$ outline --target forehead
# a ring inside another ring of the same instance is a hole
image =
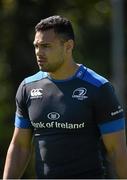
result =
[[[58,38],[54,31],[55,30],[47,30],[45,31],[37,31],[35,34],[35,36],[34,43],[45,42],[53,42],[58,40]]]

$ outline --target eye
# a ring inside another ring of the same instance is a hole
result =
[[[42,48],[48,48],[52,46],[48,44],[44,44],[40,46],[44,47]]]
[[[33,47],[38,48],[38,45],[36,44],[33,45],[35,46]]]

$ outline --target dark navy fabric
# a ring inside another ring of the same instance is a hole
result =
[[[34,139],[36,155],[36,164],[37,178],[86,178],[95,176],[102,177],[102,172],[103,170],[101,154],[99,146],[101,134],[105,134],[119,131],[124,128],[124,117],[123,110],[116,97],[114,89],[108,80],[81,64],[75,75],[65,80],[54,80],[45,72],[41,72],[41,71],[34,75],[25,79],[19,87],[16,96],[16,104],[17,106],[15,122],[15,126],[19,128],[34,128]]]

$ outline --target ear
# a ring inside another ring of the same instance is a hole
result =
[[[70,39],[71,40],[68,40],[65,44],[67,53],[68,52],[72,52],[72,51],[74,47],[74,41]]]

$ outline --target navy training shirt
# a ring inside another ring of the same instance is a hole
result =
[[[34,75],[25,79],[19,86],[16,96],[16,103],[17,107],[15,121],[15,126],[19,128],[30,128],[34,129],[34,137],[36,156],[36,169],[38,178],[87,178],[87,172],[101,172],[102,168],[102,165],[99,146],[100,136],[102,134],[110,133],[118,131],[124,128],[124,119],[123,110],[117,99],[113,88],[109,81],[81,64],[78,70],[73,77],[66,80],[55,80],[50,78],[47,73],[41,71]]]

